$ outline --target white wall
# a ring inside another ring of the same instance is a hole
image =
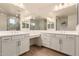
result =
[[[69,15],[68,18],[68,29],[71,30],[76,30],[77,18],[75,14],[71,15]]]
[[[8,30],[7,29],[7,18],[8,20],[7,15],[1,13],[0,16],[0,31]]]
[[[47,27],[47,30],[51,31],[50,30],[53,31],[53,30],[56,30],[56,17],[55,16],[50,17],[47,19],[47,24],[49,24],[49,22],[53,22],[54,23],[54,28],[53,29],[48,29],[48,27]],[[49,26],[47,25],[47,26]]]
[[[21,11],[20,22],[20,27],[21,31],[29,31],[29,28],[22,28],[22,22],[23,22],[27,21],[30,25],[30,19],[29,21],[28,15],[29,13],[25,11],[23,11],[22,13]]]

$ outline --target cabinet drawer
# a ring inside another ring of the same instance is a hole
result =
[[[44,40],[44,42],[49,43],[51,41],[49,40]]]
[[[67,35],[67,39],[74,39],[75,41],[76,37],[73,35]]]
[[[42,40],[42,43],[49,43],[51,41],[47,40]]]
[[[41,37],[42,40],[46,40],[50,38],[51,37],[43,37],[45,36]]]
[[[66,37],[66,35],[62,34],[56,34],[56,38],[61,38],[65,39]]]
[[[56,34],[56,37],[62,37],[62,35],[58,34]]]
[[[17,36],[12,36],[13,39],[25,39],[23,38],[28,37],[28,35],[15,35]]]
[[[12,36],[12,39],[18,39],[22,37],[19,35],[15,35],[17,36]]]
[[[2,41],[5,40],[11,40],[11,37],[2,37]]]
[[[47,37],[51,36],[51,34],[45,33],[43,34],[42,35],[42,36],[46,36]]]
[[[29,37],[29,35],[23,34],[25,35],[20,35],[20,38],[24,38],[22,39]]]
[[[76,36],[73,35],[67,35],[68,38],[72,38]]]

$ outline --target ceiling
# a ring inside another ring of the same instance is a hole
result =
[[[53,9],[56,4],[57,6],[57,3],[24,3],[24,5],[26,9],[27,10],[32,14],[30,15],[37,16],[48,16],[50,12],[52,12]]]
[[[0,13],[4,13],[8,15],[17,16],[15,15],[19,14],[20,10],[22,10],[22,9],[18,7],[13,5],[14,4],[6,3],[0,3]]]
[[[49,13],[52,12],[53,9],[56,4],[57,3],[23,3],[24,6],[26,10],[27,11],[31,14],[29,15],[36,16],[48,16]],[[2,12],[10,15],[14,15],[18,14],[21,8],[18,7],[12,4],[8,3],[0,3],[0,12]]]
[[[20,13],[20,12],[26,10],[24,11],[28,11],[28,15],[30,16],[36,16],[49,17],[53,17],[51,16],[56,14],[53,14],[53,10],[56,4],[57,5],[59,4],[57,3],[23,3],[24,9],[21,8],[10,3],[0,3],[0,13],[5,13],[9,15],[14,15],[15,16]],[[67,14],[70,13],[71,11],[71,13],[75,11],[76,11],[75,5],[74,7],[70,7],[72,8],[68,7],[70,8],[64,10],[64,11],[60,10],[57,12],[58,11],[54,12],[59,15]],[[26,15],[27,17],[27,14],[25,14]],[[69,13],[67,13],[67,12],[68,12]]]
[[[56,13],[56,16],[66,16],[74,14],[76,14],[77,11],[76,6],[77,5],[74,5],[70,6],[66,7],[68,8],[64,8],[54,12],[55,15]]]

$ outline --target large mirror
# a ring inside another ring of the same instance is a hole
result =
[[[50,23],[49,21],[47,25],[49,26],[47,26],[49,30],[50,29],[54,29],[54,22],[50,21]]]
[[[47,30],[47,19],[40,17],[36,17],[32,19],[30,19],[30,30]]]
[[[7,21],[7,30],[20,30],[20,22],[19,18],[15,17],[9,17],[9,19]]]
[[[23,21],[22,24],[22,28],[29,28],[29,23],[27,21]]]
[[[7,15],[3,13],[0,13],[0,31],[4,31],[15,30],[20,30],[20,19],[17,17]]]
[[[59,16],[61,17],[57,16],[56,18],[57,26],[57,30],[68,30],[68,16]]]
[[[56,19],[56,30],[59,31],[63,31],[61,30],[66,31],[75,31],[76,30],[77,22],[77,15],[76,11],[77,13],[76,6],[77,5],[71,5],[73,6],[69,6],[58,11],[57,10]]]

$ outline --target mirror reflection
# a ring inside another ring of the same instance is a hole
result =
[[[20,23],[18,18],[14,17],[11,17],[9,18],[7,23],[8,23],[7,27],[8,29],[6,30],[20,30]]]
[[[40,17],[35,17],[34,19],[30,19],[30,30],[47,30],[47,19]]]

